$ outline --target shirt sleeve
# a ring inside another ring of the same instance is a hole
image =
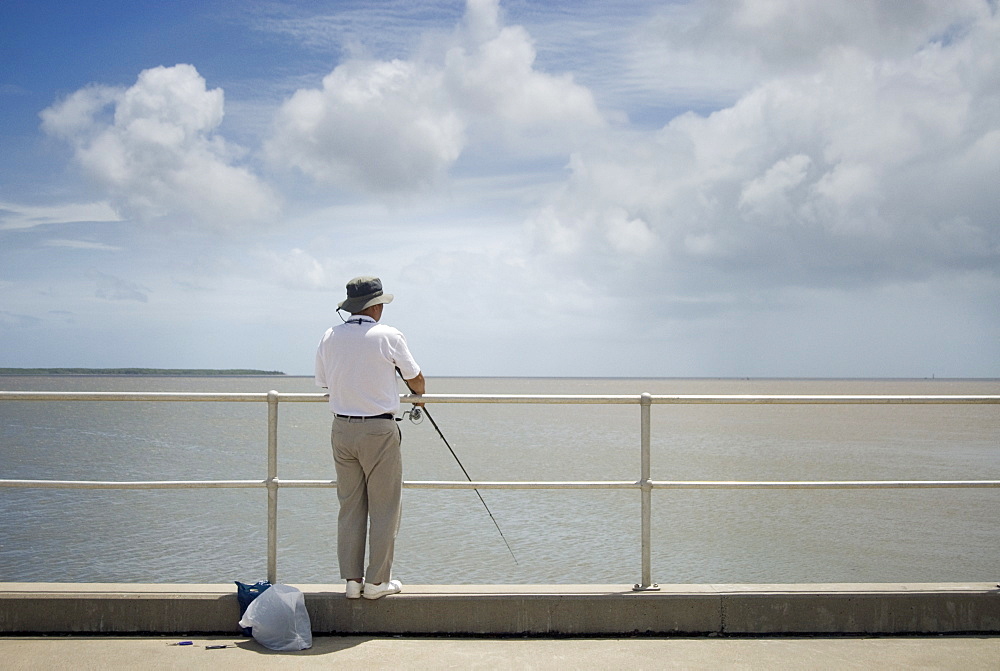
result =
[[[421,371],[420,367],[414,359],[408,348],[406,340],[402,333],[396,332],[395,337],[390,340],[390,359],[394,365],[398,368],[404,380],[410,380],[417,376]]]
[[[314,382],[317,387],[327,388],[328,384],[326,378],[326,372],[323,354],[323,344],[326,339],[324,335],[324,338],[319,345],[317,349],[315,359]]]

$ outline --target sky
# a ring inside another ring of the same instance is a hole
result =
[[[311,375],[315,350],[353,276],[377,275],[394,298],[382,321],[401,329],[426,376],[777,377],[1000,377],[1000,11],[995,0],[711,0],[452,0],[200,0],[195,2],[4,0],[0,16],[0,367],[256,368]]]

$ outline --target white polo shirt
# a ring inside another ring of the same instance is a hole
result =
[[[328,329],[317,348],[315,368],[315,385],[329,389],[330,408],[333,413],[354,416],[374,416],[386,413],[396,413],[399,409],[399,391],[395,369],[399,368],[404,379],[414,379],[421,371],[410,352],[403,334],[393,327],[378,323],[366,316],[352,315],[347,322]]]

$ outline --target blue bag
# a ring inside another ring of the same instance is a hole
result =
[[[237,594],[240,610],[241,620],[248,606],[253,600],[271,586],[269,582],[265,580],[252,584],[245,584],[238,581],[234,581],[237,587]],[[252,636],[252,627],[240,627],[244,636]]]

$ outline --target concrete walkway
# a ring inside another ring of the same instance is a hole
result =
[[[313,648],[299,652],[273,653],[249,639],[218,637],[0,637],[0,659],[5,670],[38,669],[213,669],[329,668],[334,667],[374,669],[701,669],[959,669],[963,671],[1000,668],[1000,636],[899,637],[870,638],[854,637],[737,638],[717,637],[679,638],[570,638],[556,639],[520,638],[497,639],[393,637],[315,637]],[[204,646],[225,644],[233,647],[209,650]],[[189,646],[170,645],[183,639],[194,642]]]

